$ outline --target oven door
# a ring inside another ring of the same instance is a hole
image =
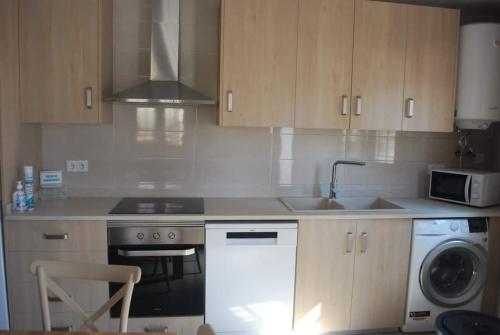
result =
[[[204,314],[204,299],[205,295],[204,272],[205,261],[203,244],[181,244],[177,245],[167,244],[158,244],[156,245],[114,245],[108,247],[108,258],[109,264],[139,266],[142,271],[141,281],[135,285],[131,302],[129,317],[199,316]],[[121,302],[111,308],[111,318],[120,318]],[[109,287],[110,297],[120,288],[121,284],[110,283]]]
[[[466,204],[470,203],[471,182],[472,176],[470,175],[439,171],[432,171],[430,184],[429,195],[430,198],[446,200],[448,201]]]

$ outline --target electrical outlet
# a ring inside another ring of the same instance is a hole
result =
[[[66,163],[66,171],[69,172],[88,172],[88,161],[86,160],[67,160]]]

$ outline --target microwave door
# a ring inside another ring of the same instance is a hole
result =
[[[470,192],[471,176],[469,175],[438,171],[433,171],[431,176],[430,189],[430,198],[438,199],[460,203],[467,204],[470,198],[469,194]]]

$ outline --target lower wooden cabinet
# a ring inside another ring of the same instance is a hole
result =
[[[321,332],[350,330],[396,328],[403,324],[410,253],[411,219],[392,219],[388,220],[301,220],[299,227],[294,328],[300,331],[314,331]]]
[[[5,226],[6,256],[6,265],[11,329],[20,331],[33,330],[43,330],[39,293],[36,277],[30,272],[30,265],[35,260],[54,260],[84,262],[107,264],[107,253],[106,222],[100,221],[6,221]],[[75,299],[82,308],[90,314],[98,310],[109,298],[108,283],[58,279],[57,281],[66,292]],[[79,318],[61,301],[49,301],[53,328],[65,330],[70,327],[74,330],[81,325]],[[109,316],[104,316],[97,324],[100,331],[111,331]]]

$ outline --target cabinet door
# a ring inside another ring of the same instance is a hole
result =
[[[98,84],[99,62],[99,0],[94,0],[20,0],[20,69],[21,101],[22,121],[27,122],[95,123],[99,121]]]
[[[294,329],[305,333],[349,330],[353,278],[355,221],[349,220],[307,220],[299,222],[298,245],[296,279],[295,312]]]
[[[357,228],[357,236],[356,255],[354,275],[351,317],[351,330],[395,328],[400,326],[404,323],[408,270],[410,254],[411,226],[411,220],[407,219],[400,220],[396,219],[389,220],[374,220],[358,221]]]
[[[336,128],[345,129],[349,128],[350,98],[352,71],[352,59],[354,16],[354,2],[343,0],[300,0],[299,5],[298,49],[297,62],[297,77],[295,127],[300,128]]]
[[[295,96],[298,0],[223,0],[222,5],[221,70],[220,107],[220,124],[224,126],[246,126],[267,127],[272,126],[293,127]]]
[[[405,109],[403,121],[403,130],[418,131],[424,131],[449,132],[453,131],[453,122],[455,107],[455,98],[457,75],[457,63],[459,32],[459,10],[418,6],[408,6],[408,28],[406,54],[405,89]]]
[[[354,51],[353,60],[353,83],[350,127],[354,129],[401,130],[403,97],[407,6],[399,4],[365,0],[356,0],[355,5]]]

